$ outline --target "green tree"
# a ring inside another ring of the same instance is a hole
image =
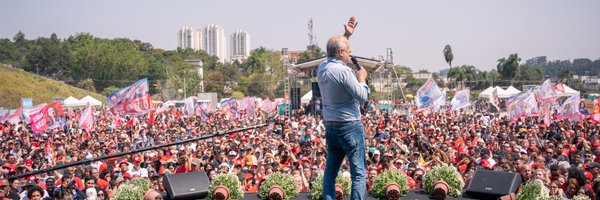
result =
[[[18,56],[16,52],[16,47],[12,41],[8,39],[4,38],[0,40],[0,63],[14,64],[12,63],[17,60],[18,60]]]
[[[218,93],[218,95],[222,97],[225,96],[224,93],[224,87],[225,79],[222,73],[218,71],[214,71],[210,73],[209,73],[206,79],[205,80],[205,92],[214,92]]]
[[[445,60],[449,65],[450,68],[452,68],[452,65],[451,64],[453,60],[453,54],[451,46],[448,43],[444,48],[443,52],[444,54]]]
[[[448,86],[451,87],[456,87],[459,82],[463,83],[467,81],[467,84],[462,86],[467,87],[471,87],[476,86],[479,80],[484,80],[481,78],[485,78],[485,77],[484,73],[474,67],[475,66],[469,65],[463,65],[463,66],[451,68],[448,73],[448,78],[452,79],[455,83]],[[471,88],[474,89],[476,88]]]
[[[53,33],[50,38],[45,38],[41,37],[33,41],[31,52],[26,56],[27,64],[24,68],[26,70],[35,72],[40,75],[49,76],[56,78],[63,77],[67,71],[67,68],[70,64],[68,60],[68,53],[64,47],[60,39],[58,39],[57,35]]]
[[[90,91],[94,92],[96,91],[95,88],[94,83],[92,79],[86,79],[82,80],[77,83],[77,87]]]
[[[320,49],[321,48],[316,45],[312,46],[314,47],[309,47],[308,50],[305,51],[299,54],[297,62],[300,63],[305,61],[314,59],[319,58],[325,56],[325,52]]]
[[[273,86],[276,85],[270,80],[273,80],[271,76],[271,75],[263,73],[254,73],[249,76],[248,82],[249,82],[248,86],[247,93],[246,95],[251,96],[266,97],[273,98],[274,96]]]
[[[521,58],[518,57],[518,54],[512,54],[507,58],[502,58],[498,59],[497,70],[501,75],[502,79],[509,80],[510,84],[512,85],[516,79],[517,80],[520,76],[519,69],[519,63],[521,59]]]

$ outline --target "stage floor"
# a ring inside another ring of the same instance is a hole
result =
[[[427,194],[423,191],[410,191],[407,195],[401,198],[401,199],[412,200],[428,200],[430,199],[428,194]],[[243,200],[259,200],[258,195],[255,193],[245,193]],[[294,199],[299,200],[311,200],[310,195],[310,193],[301,193]],[[460,200],[472,200],[472,198],[460,197],[458,198],[447,198],[445,199],[451,200],[455,199]],[[367,194],[365,198],[367,200],[375,200],[377,199],[372,197]],[[348,197],[344,199],[351,199]]]

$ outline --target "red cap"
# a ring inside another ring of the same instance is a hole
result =
[[[481,166],[489,170],[493,169],[492,168],[491,164],[490,163],[487,159],[482,159],[480,163]]]
[[[599,147],[600,146],[600,142],[597,141],[593,143],[593,147]]]
[[[132,178],[130,174],[128,173],[124,173],[123,176],[124,179],[131,179]]]
[[[245,180],[247,180],[253,178],[253,175],[249,173],[248,172],[245,176]]]
[[[129,165],[129,163],[128,162],[124,160],[125,161],[121,161],[118,166],[121,166],[123,164],[127,164],[128,167]]]
[[[37,177],[35,176],[30,176],[26,179],[29,181],[36,181],[37,179]]]
[[[10,163],[6,163],[2,165],[2,168],[12,169],[13,167]]]
[[[139,156],[135,156],[134,158],[133,156],[133,162],[136,163],[140,163],[142,161],[140,157]]]
[[[528,148],[532,151],[537,152],[540,150],[536,147],[538,146],[531,146]]]

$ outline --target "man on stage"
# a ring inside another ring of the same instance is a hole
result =
[[[331,200],[335,199],[335,180],[345,155],[349,160],[352,181],[351,200],[364,199],[366,188],[365,132],[361,121],[360,105],[368,100],[369,89],[366,83],[367,71],[362,67],[355,73],[350,66],[352,62],[350,56],[351,51],[348,39],[353,33],[357,23],[353,16],[345,26],[345,32],[344,36],[338,35],[331,37],[328,41],[326,49],[327,53],[327,60],[320,65],[317,71],[317,78],[322,97],[323,109],[323,117],[326,128],[326,136],[327,158],[323,182],[323,195],[325,200]]]

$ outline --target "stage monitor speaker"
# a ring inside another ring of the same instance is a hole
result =
[[[468,197],[483,199],[497,199],[502,196],[507,195],[511,193],[516,193],[517,189],[521,184],[521,178],[520,174],[516,173],[499,172],[495,171],[481,170],[477,170],[474,175],[470,183],[465,192]]]
[[[169,198],[173,200],[186,199],[201,199],[205,198],[208,194],[210,182],[206,173],[202,171],[203,172],[194,172],[174,174],[169,174],[164,176],[163,184]]]

